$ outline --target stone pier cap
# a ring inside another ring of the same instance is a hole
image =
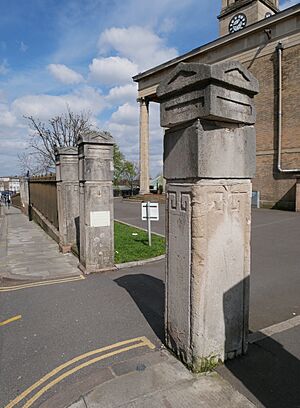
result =
[[[79,157],[79,181],[111,181],[113,177],[113,173],[114,169],[112,157],[113,157],[113,147],[115,143],[113,138],[109,132],[101,131],[92,131],[81,136],[78,141]],[[84,156],[85,160],[82,160]]]
[[[169,73],[160,84],[157,90],[157,96],[161,106],[161,126],[168,128],[179,125],[183,123],[197,119],[204,119],[231,122],[239,124],[251,125],[255,123],[256,117],[256,113],[253,100],[254,96],[259,92],[259,86],[256,78],[238,62],[232,61],[212,65],[197,63],[179,63],[174,70]]]
[[[112,136],[109,132],[105,131],[91,131],[79,136],[77,146],[78,144],[78,146],[83,143],[88,144],[113,145],[115,144],[114,140]]]
[[[75,169],[78,165],[78,148],[70,146],[68,147],[58,147],[55,149],[56,171],[56,181],[62,181],[66,180],[71,181],[78,181],[78,170]]]

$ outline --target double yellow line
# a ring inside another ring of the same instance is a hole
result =
[[[86,278],[82,275],[79,275],[81,276],[66,278],[56,279],[54,280],[42,281],[30,283],[18,285],[4,287],[0,287],[0,293],[3,292],[7,292],[19,290],[23,289],[49,285],[59,284],[72,282],[77,281],[83,280]]]
[[[22,318],[22,316],[20,315],[16,315],[18,316],[15,316],[11,318],[4,321],[0,322],[0,327],[6,325]]]
[[[155,347],[145,336],[119,342],[96,350],[91,351],[76,357],[65,363],[59,366],[47,374],[23,392],[6,406],[5,408],[12,408],[22,401],[30,394],[45,383],[48,382],[48,383],[41,388],[23,405],[23,408],[28,408],[47,391],[67,377],[86,367],[105,359],[140,347],[147,347],[153,350]],[[53,379],[52,378],[68,367],[80,361],[100,353],[100,356],[95,357],[84,362],[64,372]]]

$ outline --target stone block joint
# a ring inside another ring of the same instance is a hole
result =
[[[113,179],[113,148],[114,142],[112,136],[107,132],[93,132],[80,138],[78,143],[79,161],[79,206],[80,212],[79,216],[80,246],[80,262],[79,267],[86,274],[114,269],[114,234],[113,195],[112,181]]]
[[[159,85],[157,93],[161,106],[161,125],[166,128],[164,139],[164,175],[167,180],[167,218],[166,309],[165,333],[167,346],[189,367],[196,372],[209,370],[217,364],[246,352],[247,348],[249,300],[250,248],[251,200],[251,179],[255,173],[255,112],[253,97],[258,91],[258,81],[240,64],[233,61],[212,66],[194,63],[188,64],[180,63]]]

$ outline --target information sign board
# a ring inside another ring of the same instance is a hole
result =
[[[151,221],[159,221],[159,204],[157,203],[145,202],[143,203],[142,204],[142,220],[148,220],[148,214]]]

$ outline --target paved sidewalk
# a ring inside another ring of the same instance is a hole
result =
[[[64,255],[59,252],[58,246],[39,226],[32,222],[16,208],[12,207],[10,209],[4,208],[4,216],[0,225],[0,253],[1,257],[0,272],[0,278],[4,278],[12,280],[40,280],[62,278],[81,275],[77,267],[78,261],[72,254],[68,254]]]
[[[144,356],[111,366],[111,375],[104,377],[102,384],[98,385],[88,393],[82,396],[68,408],[178,408],[251,408],[256,407],[216,373],[200,375],[193,375],[177,360],[166,351],[155,351]],[[40,408],[48,408],[59,405],[59,401],[54,398],[48,401]]]

